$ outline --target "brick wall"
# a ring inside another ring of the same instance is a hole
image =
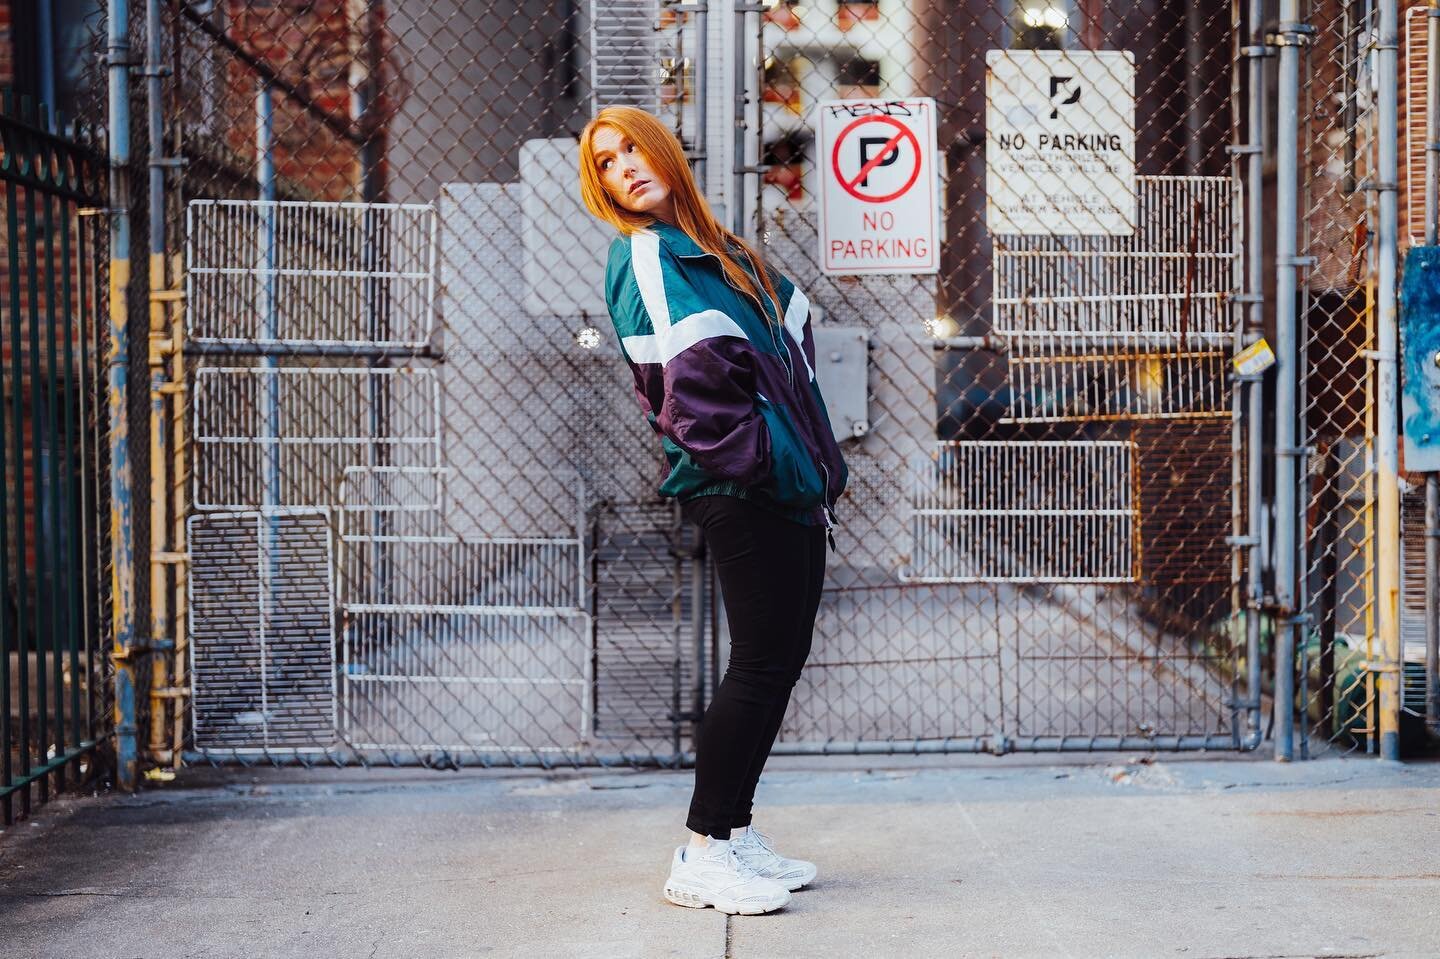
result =
[[[13,79],[14,65],[11,7],[11,0],[0,0],[0,86],[11,84]]]
[[[281,2],[263,3],[252,0],[229,0],[226,20],[232,38],[268,63],[330,115],[348,122],[350,111],[350,71],[359,47],[358,25],[353,22],[344,0],[320,0],[302,5]],[[359,168],[358,148],[288,96],[277,93],[274,98],[274,139],[277,176],[285,187],[305,198],[331,200],[357,199]],[[226,144],[232,154],[252,160],[256,157],[256,73],[233,59],[226,67],[223,103]]]

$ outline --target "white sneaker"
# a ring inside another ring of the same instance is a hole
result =
[[[785,858],[775,850],[768,836],[758,832],[752,824],[744,834],[732,839],[733,848],[738,858],[753,869],[760,876],[779,883],[792,892],[799,889],[815,879],[817,869],[813,863],[802,860]]]
[[[672,858],[671,872],[664,886],[664,897],[672,903],[692,908],[712,906],[722,913],[750,915],[762,914],[782,907],[791,900],[790,893],[783,885],[760,876],[738,858],[730,841],[712,839],[704,850],[689,848],[684,845],[677,847]]]

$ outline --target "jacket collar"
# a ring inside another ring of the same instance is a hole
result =
[[[677,255],[682,256],[693,256],[710,255],[702,248],[682,229],[656,219],[647,229],[659,237],[663,245]]]

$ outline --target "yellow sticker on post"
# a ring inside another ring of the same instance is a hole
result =
[[[1254,376],[1274,365],[1276,361],[1275,355],[1267,341],[1262,337],[1234,356],[1232,362],[1237,373],[1243,376]]]

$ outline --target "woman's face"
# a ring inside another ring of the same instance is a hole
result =
[[[613,126],[603,125],[596,128],[591,141],[601,182],[607,191],[619,206],[632,212],[649,214],[667,222],[674,223],[673,206],[670,188],[650,167],[645,156],[633,142]]]

